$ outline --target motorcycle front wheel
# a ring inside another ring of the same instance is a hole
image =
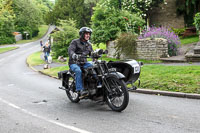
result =
[[[79,96],[79,94],[75,91],[76,89],[75,85],[75,81],[73,77],[71,75],[67,80],[67,87],[69,88],[66,89],[66,93],[70,101],[74,103],[78,103],[80,101]]]
[[[116,77],[110,77],[106,79],[110,89],[111,89],[111,92],[107,92],[107,94],[106,98],[108,106],[114,111],[120,112],[124,110],[127,106],[129,102],[129,95],[125,82],[123,80],[119,79]]]

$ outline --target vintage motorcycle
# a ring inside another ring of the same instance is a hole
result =
[[[100,102],[107,103],[110,108],[114,111],[122,112],[127,106],[129,102],[129,93],[127,88],[127,84],[135,82],[139,77],[140,71],[140,65],[138,64],[135,71],[137,75],[134,75],[134,66],[129,64],[134,64],[135,62],[124,63],[122,62],[107,62],[102,60],[98,60],[102,55],[107,53],[107,51],[103,51],[102,48],[91,53],[91,56],[88,57],[84,56],[81,57],[80,60],[76,60],[78,64],[79,62],[81,67],[81,58],[92,58],[92,62],[93,66],[86,69],[81,68],[82,72],[83,85],[86,90],[88,90],[89,94],[85,97],[81,98],[79,94],[76,90],[75,83],[75,74],[73,71],[69,70],[58,72],[58,75],[59,79],[62,79],[62,85],[61,89],[65,90],[68,97],[71,102],[77,103],[82,99],[89,99]],[[103,84],[101,88],[98,88],[97,85],[99,83]],[[136,89],[135,86],[131,89]],[[127,77],[124,76],[126,75]]]

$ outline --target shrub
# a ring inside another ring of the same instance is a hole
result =
[[[163,27],[150,27],[139,36],[139,39],[150,38],[152,39],[157,38],[162,38],[167,39],[168,43],[168,53],[170,56],[174,56],[177,55],[177,51],[179,50],[177,50],[180,44],[180,40],[178,36],[173,32],[168,30],[167,28]]]
[[[198,32],[199,32],[200,28],[200,11],[199,13],[195,14],[194,20],[194,24]]]
[[[72,40],[77,38],[79,37],[78,32],[79,30],[74,27],[76,27],[75,25],[75,21],[71,20],[64,21],[64,20],[60,22],[61,27],[59,27],[63,30],[55,32],[53,35],[54,39],[54,43],[52,47],[52,51],[54,52],[56,58],[61,55],[67,57],[68,55],[68,50],[67,50]]]
[[[39,31],[39,27],[34,27],[32,33],[32,37],[34,37],[38,35]]]
[[[16,43],[16,41],[13,35],[9,36],[10,37],[5,36],[1,36],[0,34],[0,45],[3,44],[11,44]]]
[[[185,31],[185,28],[183,28],[177,29],[172,27],[171,29],[172,31],[173,32],[180,37],[182,36]]]
[[[120,10],[116,8],[113,7],[111,3],[110,6],[108,1],[104,1],[102,5],[101,4],[97,4],[97,5],[94,9],[94,13],[92,17],[92,24],[93,34],[92,39],[94,43],[107,43],[108,41],[115,40],[121,31],[122,32],[131,32],[137,34],[139,34],[139,27],[143,27],[144,23],[145,23],[143,19],[138,16],[134,14],[132,14],[128,11],[124,10]]]
[[[137,58],[137,54],[136,47],[137,49],[137,44],[136,39],[137,41],[137,36],[134,34],[130,32],[126,33],[119,34],[121,35],[117,38],[117,42],[115,48],[116,48],[116,52],[115,54],[119,59],[120,55],[124,54],[126,57],[131,58]]]

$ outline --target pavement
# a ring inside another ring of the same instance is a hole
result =
[[[187,63],[187,61],[185,57],[186,54],[190,51],[194,49],[197,43],[196,41],[195,43],[193,43],[181,46],[178,50],[178,56],[174,56],[166,58],[161,58],[160,60],[164,61],[162,62],[171,63],[183,63],[183,62]]]

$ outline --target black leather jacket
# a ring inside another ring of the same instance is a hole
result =
[[[69,59],[68,65],[69,63],[69,65],[74,64],[75,64],[77,63],[73,61],[72,56],[74,53],[84,55],[84,56],[88,55],[93,51],[91,43],[89,41],[85,42],[83,42],[79,39],[76,39],[72,40],[72,41],[68,49]],[[85,57],[84,62],[87,62],[87,60]]]

